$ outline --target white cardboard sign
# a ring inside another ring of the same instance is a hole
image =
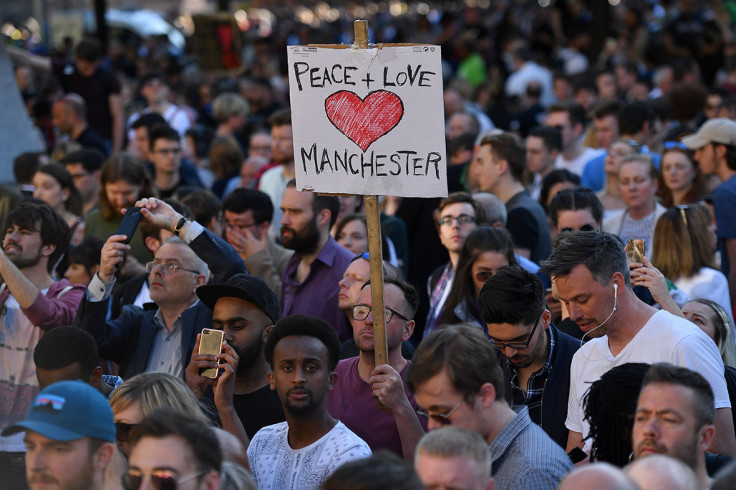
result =
[[[342,49],[306,46],[288,46],[288,56],[295,166],[297,189],[326,193],[415,197],[447,197],[446,160],[440,46],[414,45],[364,49]]]

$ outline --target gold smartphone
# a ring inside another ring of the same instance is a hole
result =
[[[221,353],[224,331],[212,329],[202,328],[198,354],[208,354],[217,356]],[[200,375],[206,377],[217,378],[218,368],[208,368],[200,371]]]
[[[629,264],[633,262],[644,264],[645,240],[641,239],[628,239],[626,247],[626,251]]]

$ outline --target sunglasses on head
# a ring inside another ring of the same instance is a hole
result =
[[[205,471],[200,471],[179,477],[170,470],[153,470],[149,477],[152,487],[158,490],[177,490],[179,484],[199,477],[205,474]],[[122,478],[122,482],[124,490],[136,490],[140,489],[146,476],[138,470],[130,469]]]

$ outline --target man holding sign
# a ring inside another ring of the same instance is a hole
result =
[[[332,391],[328,393],[328,409],[331,415],[340,420],[351,430],[368,443],[372,450],[388,449],[408,460],[413,460],[415,447],[426,429],[426,418],[419,419],[416,413],[417,405],[403,382],[411,362],[404,358],[401,351],[402,342],[411,338],[415,324],[413,318],[419,302],[418,292],[413,286],[400,279],[387,279],[384,284],[385,304],[384,308],[388,354],[388,362],[384,364],[376,363],[374,353],[374,319],[376,312],[373,308],[370,281],[363,286],[356,304],[352,307],[354,341],[359,351],[359,356],[341,360],[334,371],[339,375]]]

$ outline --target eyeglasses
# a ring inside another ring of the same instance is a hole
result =
[[[535,323],[528,336],[526,341],[522,342],[498,342],[492,339],[491,338],[491,342],[495,347],[501,351],[504,351],[507,347],[515,350],[521,350],[526,349],[529,345],[536,329],[540,321],[542,312],[540,312]]]
[[[461,216],[446,216],[442,217],[439,221],[440,226],[451,226],[455,221],[460,225],[476,223],[476,218],[472,216],[464,214],[459,215]]]
[[[131,424],[119,422],[115,423],[116,431],[116,440],[120,442],[127,442],[128,440],[131,429],[137,426],[139,424]]]
[[[667,141],[663,143],[663,148],[668,150],[671,149],[679,149],[688,150],[688,148],[684,143],[677,141]]]
[[[596,231],[596,229],[594,225],[588,224],[584,224],[586,225],[582,225],[579,229],[575,229],[571,227],[566,227],[561,229],[561,232],[585,231]]]
[[[681,218],[682,219],[686,229],[687,227],[688,229],[688,223],[687,219],[686,212],[689,209],[689,205],[679,205],[675,207],[679,210]]]
[[[176,154],[174,155],[181,153],[181,148],[161,148],[163,149],[154,150],[154,153],[161,154],[161,155]]]
[[[371,305],[358,304],[353,307],[352,312],[353,319],[357,321],[362,321],[366,319],[373,309]],[[411,321],[409,319],[398,312],[387,307],[384,309],[385,319],[385,323],[389,323],[394,314],[405,321]]]
[[[229,222],[225,220],[222,220],[222,224],[227,228],[230,228],[238,230],[242,232],[244,230],[255,226],[259,224],[259,223],[254,222],[250,224],[244,225],[246,224],[238,224]]]
[[[177,478],[176,474],[169,470],[153,470],[149,476],[152,486],[157,490],[176,490],[179,484],[200,477],[206,473],[206,471],[200,471],[186,475]],[[122,478],[122,482],[124,490],[136,490],[140,489],[145,478],[144,474],[137,470],[129,470]]]
[[[426,410],[422,409],[415,410],[417,414],[430,418],[442,425],[449,425],[452,423],[449,419],[452,414],[466,401],[464,399],[452,409],[445,413],[431,413]]]
[[[200,272],[198,271],[184,268],[173,263],[161,263],[152,261],[145,264],[145,268],[148,273],[155,269],[159,271],[163,274],[171,274],[175,273],[180,270],[190,272],[196,274],[200,274]]]

